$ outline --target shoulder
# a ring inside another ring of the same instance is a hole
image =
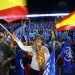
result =
[[[49,51],[47,47],[43,46],[42,47],[45,53],[49,53]]]
[[[43,49],[47,49],[47,50],[49,49],[45,46],[42,46]]]

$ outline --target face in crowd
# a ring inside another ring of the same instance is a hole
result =
[[[43,40],[44,38],[39,35],[35,37],[35,43],[37,46],[41,46],[43,42]]]

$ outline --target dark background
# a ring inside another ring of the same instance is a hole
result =
[[[44,14],[49,13],[62,12],[70,12],[74,10],[75,10],[75,0],[27,0],[28,8],[30,14],[35,14],[42,13],[46,13]]]

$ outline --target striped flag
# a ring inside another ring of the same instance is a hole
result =
[[[52,39],[56,39],[54,38],[56,37],[55,30],[52,30],[51,34],[52,32]]]
[[[15,42],[13,38],[12,37],[10,44],[11,48],[14,48],[15,44]],[[14,36],[15,35],[14,31],[12,35]]]
[[[58,30],[62,31],[63,30],[74,29],[75,27],[75,11],[73,11],[73,12],[69,14],[69,15],[65,17],[56,24],[57,31]]]
[[[25,18],[23,16],[27,15],[28,13],[26,0],[0,0],[0,19],[4,19],[5,21],[10,22],[20,19]]]

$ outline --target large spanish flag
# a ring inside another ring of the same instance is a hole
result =
[[[58,30],[62,31],[63,30],[74,29],[75,27],[75,11],[73,11],[73,12],[69,14],[69,15],[65,17],[56,24],[57,31]]]
[[[26,14],[27,16],[28,13],[26,0],[0,0],[0,19],[4,19],[5,21],[10,22],[20,19],[24,18]]]

